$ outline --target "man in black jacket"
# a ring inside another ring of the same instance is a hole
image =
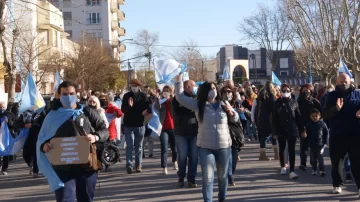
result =
[[[75,201],[75,197],[79,201],[93,202],[93,201],[97,179],[97,173],[91,169],[87,168],[82,165],[58,165],[53,167],[57,175],[64,184],[64,187],[55,190],[56,199],[58,202],[67,201]],[[104,122],[98,113],[94,110],[86,106],[79,115],[74,114],[69,120],[64,122],[57,130],[53,138],[66,137],[73,137],[81,135],[74,125],[75,124],[87,134],[88,134],[86,138],[92,143],[96,143],[98,148],[100,146],[108,139],[109,135],[108,131]],[[82,108],[82,106],[76,103],[77,99],[76,90],[76,83],[65,81],[59,85],[58,92],[60,99],[55,99],[51,106],[54,111],[58,110],[60,108],[73,109],[73,110]],[[40,146],[43,152],[48,153],[52,148],[50,139]],[[45,128],[46,123],[47,116],[42,127]],[[46,134],[48,131],[42,131]]]
[[[184,179],[186,175],[186,169],[187,161],[189,158],[189,162],[187,175],[188,187],[193,188],[197,187],[195,180],[197,172],[198,156],[197,147],[196,145],[198,129],[198,124],[195,116],[195,112],[190,110],[185,107],[181,106],[174,96],[172,103],[172,111],[175,127],[175,131],[177,148],[179,157],[178,162],[179,169],[178,174],[179,179],[177,184],[181,187],[185,186],[184,185]],[[192,92],[195,86],[195,81],[189,80],[184,82],[184,94],[189,97],[193,97],[196,95]]]
[[[135,145],[135,160],[136,172],[141,172],[142,154],[142,148],[145,131],[144,121],[144,117],[148,115],[151,111],[151,102],[145,93],[139,91],[142,84],[138,79],[134,79],[130,82],[131,86],[131,91],[125,94],[123,98],[121,109],[124,113],[124,131],[126,143],[126,165],[127,173],[131,174],[133,169],[132,154],[133,148]]]
[[[10,133],[14,138],[15,133],[14,132],[15,122],[15,118],[14,114],[9,111],[5,111],[7,107],[5,102],[0,102],[0,118],[1,122],[0,124],[2,124],[5,122],[7,123]],[[5,156],[4,155],[2,163],[2,167],[1,171],[3,175],[7,175],[8,173],[7,171],[9,163],[10,157],[11,156]],[[0,160],[0,166],[1,164],[1,158]]]

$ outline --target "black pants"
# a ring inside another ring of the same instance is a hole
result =
[[[281,167],[285,167],[285,157],[286,141],[288,144],[289,161],[290,165],[290,172],[293,172],[295,167],[295,149],[297,137],[291,136],[280,136],[282,135],[278,136],[279,150],[279,158],[281,166]]]
[[[343,185],[343,180],[342,175],[343,169],[343,164],[345,156],[348,153],[350,161],[352,174],[358,189],[360,189],[360,148],[359,144],[360,140],[360,136],[331,136],[329,143],[329,148],[332,167],[332,171],[331,173],[333,181],[333,187],[338,187]]]
[[[319,163],[319,169],[320,171],[324,171],[325,170],[324,163],[323,154],[320,153],[322,148],[311,148],[310,151],[311,162],[313,171],[317,171],[317,166]]]
[[[57,172],[59,177],[65,186],[55,191],[56,201],[59,202],[75,202],[77,198],[77,202],[92,202],[94,197],[97,180],[97,173],[93,172],[83,172],[76,171],[72,172]]]
[[[10,156],[3,156],[2,158],[2,162],[1,160],[1,156],[0,159],[0,165],[2,165],[2,167],[1,171],[6,172],[8,168],[9,164]]]
[[[258,131],[258,137],[259,135],[258,139],[259,137],[260,148],[266,148],[266,142],[269,137],[271,134],[266,132],[260,131]],[[272,138],[272,145],[277,145],[277,144],[276,140]]]
[[[309,147],[308,143],[308,140],[309,139],[300,137],[300,161],[301,159],[300,165],[304,166],[305,168],[307,164],[308,149]]]

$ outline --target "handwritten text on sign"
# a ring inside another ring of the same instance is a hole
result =
[[[50,154],[49,159],[53,166],[54,165],[80,164],[84,164],[88,162],[89,151],[90,145],[89,141],[87,140],[82,136],[75,136],[77,137],[56,138],[52,138],[51,143],[53,148],[50,152]]]

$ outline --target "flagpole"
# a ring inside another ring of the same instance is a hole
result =
[[[311,41],[308,43],[310,44],[309,53],[309,83],[313,83],[312,78],[312,65],[311,50]]]

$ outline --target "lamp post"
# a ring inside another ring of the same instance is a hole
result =
[[[251,55],[250,53],[249,59],[252,59],[253,63],[253,68],[255,76],[254,82],[257,82],[257,76],[256,61],[256,56],[253,52]]]
[[[193,51],[197,52],[200,56],[202,61],[202,78],[201,76],[203,82],[204,80],[204,61],[201,53],[197,50],[192,48],[188,48],[189,51]]]
[[[312,76],[312,59],[311,44],[312,44],[310,40],[309,42],[309,83],[313,83]]]

